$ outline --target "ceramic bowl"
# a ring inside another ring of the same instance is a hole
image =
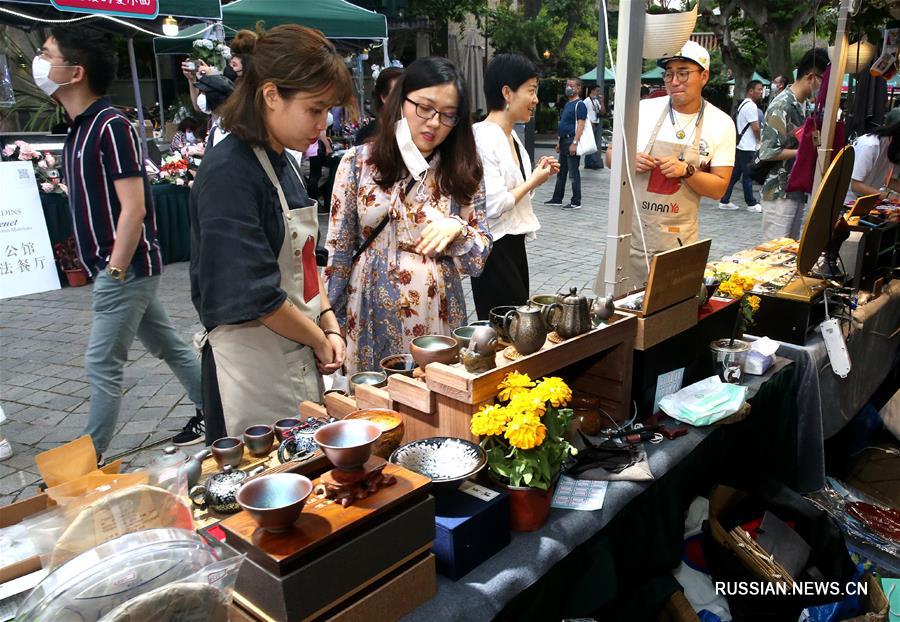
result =
[[[466,325],[458,328],[452,331],[452,336],[456,341],[460,349],[469,347],[469,343],[472,336],[477,327]]]
[[[443,493],[455,490],[467,479],[479,472],[487,464],[487,455],[484,449],[477,444],[464,439],[447,437],[433,437],[410,442],[400,447],[390,455],[389,462],[431,478],[434,486],[434,492]]]
[[[428,364],[437,362],[447,364],[453,363],[457,358],[459,346],[454,338],[441,335],[426,335],[412,339],[410,346],[410,352],[418,365],[424,369]]]
[[[289,530],[299,517],[306,500],[313,490],[313,483],[306,477],[293,473],[277,473],[252,479],[241,487],[236,496],[237,503],[265,530],[278,533]]]
[[[244,443],[240,438],[234,437],[223,437],[213,442],[210,448],[213,456],[220,468],[224,468],[225,466],[236,467],[240,464],[243,457],[244,449]]]
[[[507,330],[508,326],[505,321],[506,314],[517,308],[515,305],[505,305],[492,308],[489,313],[490,323],[497,333],[498,338],[506,342],[510,342],[511,340]]]
[[[300,425],[301,421],[299,418],[290,417],[276,421],[273,426],[275,431],[275,435],[280,444],[284,440],[290,433],[293,428]]]
[[[365,420],[376,424],[381,430],[381,436],[378,441],[373,447],[372,453],[386,460],[400,445],[404,436],[405,428],[402,416],[398,412],[387,409],[360,409],[347,415],[343,420]]]
[[[412,377],[413,373],[417,366],[415,361],[410,354],[396,354],[383,358],[380,362],[380,369],[388,376],[395,374],[403,375],[408,377]]]
[[[374,444],[381,435],[381,429],[372,421],[358,420],[342,420],[324,425],[315,432],[314,439],[330,462],[337,468],[341,470],[355,470],[361,467],[370,457]]]
[[[491,327],[492,325],[490,321],[491,320],[477,320],[472,322],[471,322],[467,325],[473,327],[482,327],[480,326]]]
[[[244,443],[252,456],[257,457],[267,456],[271,450],[274,444],[275,432],[272,426],[268,425],[254,425],[245,429],[243,436]]]
[[[364,371],[353,374],[349,379],[350,393],[351,395],[355,394],[357,387],[362,385],[366,385],[374,387],[384,387],[387,383],[387,377],[386,373],[379,371]]]

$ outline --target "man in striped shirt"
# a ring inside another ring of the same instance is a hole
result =
[[[72,123],[63,152],[63,171],[69,190],[69,200],[81,263],[94,279],[93,296],[93,319],[85,360],[85,370],[91,385],[90,411],[85,432],[91,436],[99,456],[109,447],[118,417],[122,394],[123,370],[133,338],[138,337],[150,353],[166,361],[196,405],[198,413],[175,438],[176,444],[190,444],[203,440],[199,362],[195,354],[177,334],[157,296],[162,264],[149,185],[137,135],[129,121],[103,96],[115,75],[116,58],[102,34],[83,27],[55,27],[32,64],[36,84],[63,106]]]

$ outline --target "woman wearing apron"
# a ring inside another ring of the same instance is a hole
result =
[[[631,291],[645,286],[649,273],[649,262],[655,254],[697,241],[700,197],[720,198],[730,180],[735,154],[735,127],[731,117],[702,99],[702,89],[708,80],[709,53],[697,43],[688,41],[676,55],[658,61],[664,72],[664,81],[669,97],[643,100],[640,107],[637,147],[640,151],[628,159],[634,166],[633,188],[639,215],[633,213],[629,257],[618,259],[622,269],[619,275],[617,291]],[[604,259],[595,284],[595,291],[604,292]],[[611,147],[606,153],[608,166],[611,159]]]
[[[347,101],[352,93],[349,73],[333,46],[320,32],[294,25],[277,27],[257,37],[253,58],[235,92],[222,108],[222,125],[231,133],[204,159],[191,193],[192,258],[190,271],[193,302],[206,331],[202,340],[203,393],[210,398],[210,408],[205,408],[207,444],[227,434],[239,437],[247,426],[296,415],[301,400],[321,400],[321,373],[332,373],[343,364],[344,343],[316,267],[315,252],[318,230],[315,202],[309,199],[296,162],[286,149],[304,151],[325,127],[328,108]]]

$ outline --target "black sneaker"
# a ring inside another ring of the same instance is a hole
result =
[[[562,206],[562,202],[560,201],[555,200],[551,199],[551,200],[546,201],[545,200],[544,205],[553,206]]]
[[[576,210],[581,209],[581,205],[579,204],[570,203],[570,204],[563,206],[563,209],[574,210]]]
[[[181,431],[172,438],[172,443],[177,446],[186,446],[196,444],[205,441],[205,426],[202,412],[198,410],[196,415],[189,420]]]

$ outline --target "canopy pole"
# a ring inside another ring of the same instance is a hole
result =
[[[645,0],[626,0],[620,3],[618,28],[619,36],[616,60],[615,93],[615,120],[613,128],[611,172],[608,212],[608,230],[605,248],[605,269],[597,280],[602,280],[604,295],[608,297],[621,293],[621,282],[622,267],[629,259],[629,250],[631,243],[634,198],[627,166],[634,163],[636,147],[645,16]],[[594,291],[599,294],[599,288],[597,283]]]
[[[165,116],[163,98],[163,94],[158,55],[154,52],[154,56],[156,75],[158,94],[159,115],[160,123],[160,129],[164,131],[165,123]]]
[[[143,151],[143,155],[141,161],[148,156],[149,151],[145,129],[145,123],[139,81],[137,71],[135,54],[133,44],[133,37],[127,37],[127,46],[129,57],[131,73],[135,97],[135,103],[139,124],[138,133],[140,138]]]
[[[388,48],[388,43],[389,39],[386,37],[382,39],[383,46],[382,44],[383,52],[383,66],[386,68],[390,66],[390,60]]]
[[[839,10],[836,33],[829,77],[829,84],[825,102],[822,124],[820,145],[818,146],[817,161],[812,188],[815,195],[820,185],[824,174],[832,155],[837,114],[839,107],[848,49],[848,40],[846,31],[850,0],[841,0]]]

